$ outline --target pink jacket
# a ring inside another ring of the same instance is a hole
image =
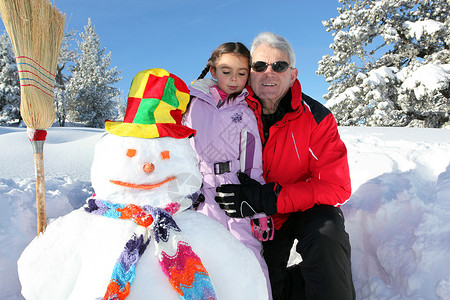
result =
[[[200,170],[204,178],[204,188],[214,188],[222,184],[239,183],[236,174],[241,168],[241,137],[243,129],[247,130],[247,135],[245,167],[245,172],[252,178],[264,184],[262,165],[262,148],[255,116],[244,99],[249,94],[245,88],[236,99],[224,102],[221,106],[217,107],[220,96],[214,87],[215,81],[211,79],[198,80],[190,87],[191,101],[183,118],[183,124],[197,130],[196,136],[191,139],[191,143],[196,152],[198,157]],[[218,175],[214,175],[214,163],[230,162],[230,172]]]
[[[183,123],[197,131],[195,137],[191,139],[191,145],[196,151],[199,163],[199,168],[203,177],[203,184],[201,191],[205,197],[205,202],[198,207],[198,211],[204,213],[222,224],[239,239],[243,231],[251,232],[249,218],[237,219],[229,218],[220,208],[214,199],[216,195],[216,187],[222,184],[238,184],[237,171],[243,171],[252,178],[264,184],[262,164],[262,147],[255,116],[245,100],[248,93],[245,88],[236,99],[224,102],[218,107],[218,103],[221,98],[215,87],[216,82],[211,79],[197,80],[190,88],[191,101],[186,112],[183,117]],[[229,172],[218,174],[218,163],[225,163],[229,168]],[[243,130],[247,130],[247,142],[241,148],[241,138]],[[260,217],[265,215],[259,214],[253,217]],[[245,157],[245,162],[240,160]]]

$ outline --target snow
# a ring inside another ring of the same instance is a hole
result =
[[[389,67],[384,66],[377,69],[372,70],[368,72],[368,78],[363,81],[363,85],[367,85],[373,87],[381,85],[382,86],[386,85],[386,82],[395,78],[395,76],[393,68],[389,68]]]
[[[449,85],[450,79],[450,64],[427,64],[420,67],[406,78],[403,83],[402,86],[410,90],[414,90],[416,98],[421,99],[427,94],[427,91],[444,90]]]
[[[407,70],[403,69],[399,71],[395,68],[391,68],[385,66],[369,71],[367,75],[360,73],[357,74],[358,79],[362,81],[363,85],[369,86],[373,89],[383,88],[384,85],[389,81],[395,82],[397,80],[401,81],[402,83],[401,87],[408,90],[413,90],[417,98],[420,99],[424,98],[429,92],[446,89],[450,83],[450,64],[437,64],[429,63],[421,66],[414,71]],[[342,93],[335,97],[327,101],[326,106],[330,108],[347,99],[353,100],[356,99],[355,93],[360,91],[358,86],[353,86],[348,88]]]
[[[350,101],[357,99],[356,95],[359,91],[360,93],[360,88],[357,86],[353,86],[348,88],[343,92],[336,97],[332,98],[325,103],[326,107],[330,108],[338,104],[342,101],[345,101],[346,99],[350,99]],[[361,73],[357,75],[361,75],[366,76]]]
[[[450,206],[450,129],[339,127],[340,133],[348,149],[353,191],[351,199],[342,207],[346,218],[346,226],[351,239],[353,276],[358,299],[448,299],[450,292]],[[21,287],[18,279],[16,263],[23,250],[36,235],[35,185],[32,149],[24,128],[0,127],[0,213],[0,288],[3,299],[23,299],[20,293]],[[99,129],[70,128],[50,128],[44,148],[44,156],[46,180],[47,216],[52,220],[82,206],[93,191],[90,181],[90,169],[94,155],[94,145],[105,132]],[[291,256],[291,263],[301,261],[299,256]]]
[[[409,29],[408,35],[414,38],[418,41],[422,38],[423,34],[425,33],[431,36],[433,35],[444,28],[446,26],[442,23],[434,20],[427,20],[412,22],[408,21],[404,22],[404,26],[408,31]]]

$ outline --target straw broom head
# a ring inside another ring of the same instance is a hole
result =
[[[60,47],[64,32],[64,22],[65,16],[47,0],[0,0],[0,14],[11,40],[16,57],[21,86],[21,115],[28,128],[45,130],[51,126],[55,119],[55,114],[53,100],[55,76]]]

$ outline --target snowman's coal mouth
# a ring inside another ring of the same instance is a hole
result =
[[[171,177],[169,177],[162,181],[157,183],[149,184],[137,184],[125,182],[124,181],[110,180],[111,183],[118,185],[132,188],[148,190],[159,187],[164,184],[173,180],[177,178],[174,176]]]

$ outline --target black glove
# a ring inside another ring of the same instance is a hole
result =
[[[267,215],[274,215],[277,211],[276,203],[278,195],[281,189],[281,186],[273,182],[262,185],[261,184],[244,173],[238,171],[238,178],[241,184],[228,184],[222,185],[216,188],[218,194],[215,199],[228,216],[241,218],[249,216],[252,216],[257,213],[264,213]]]

